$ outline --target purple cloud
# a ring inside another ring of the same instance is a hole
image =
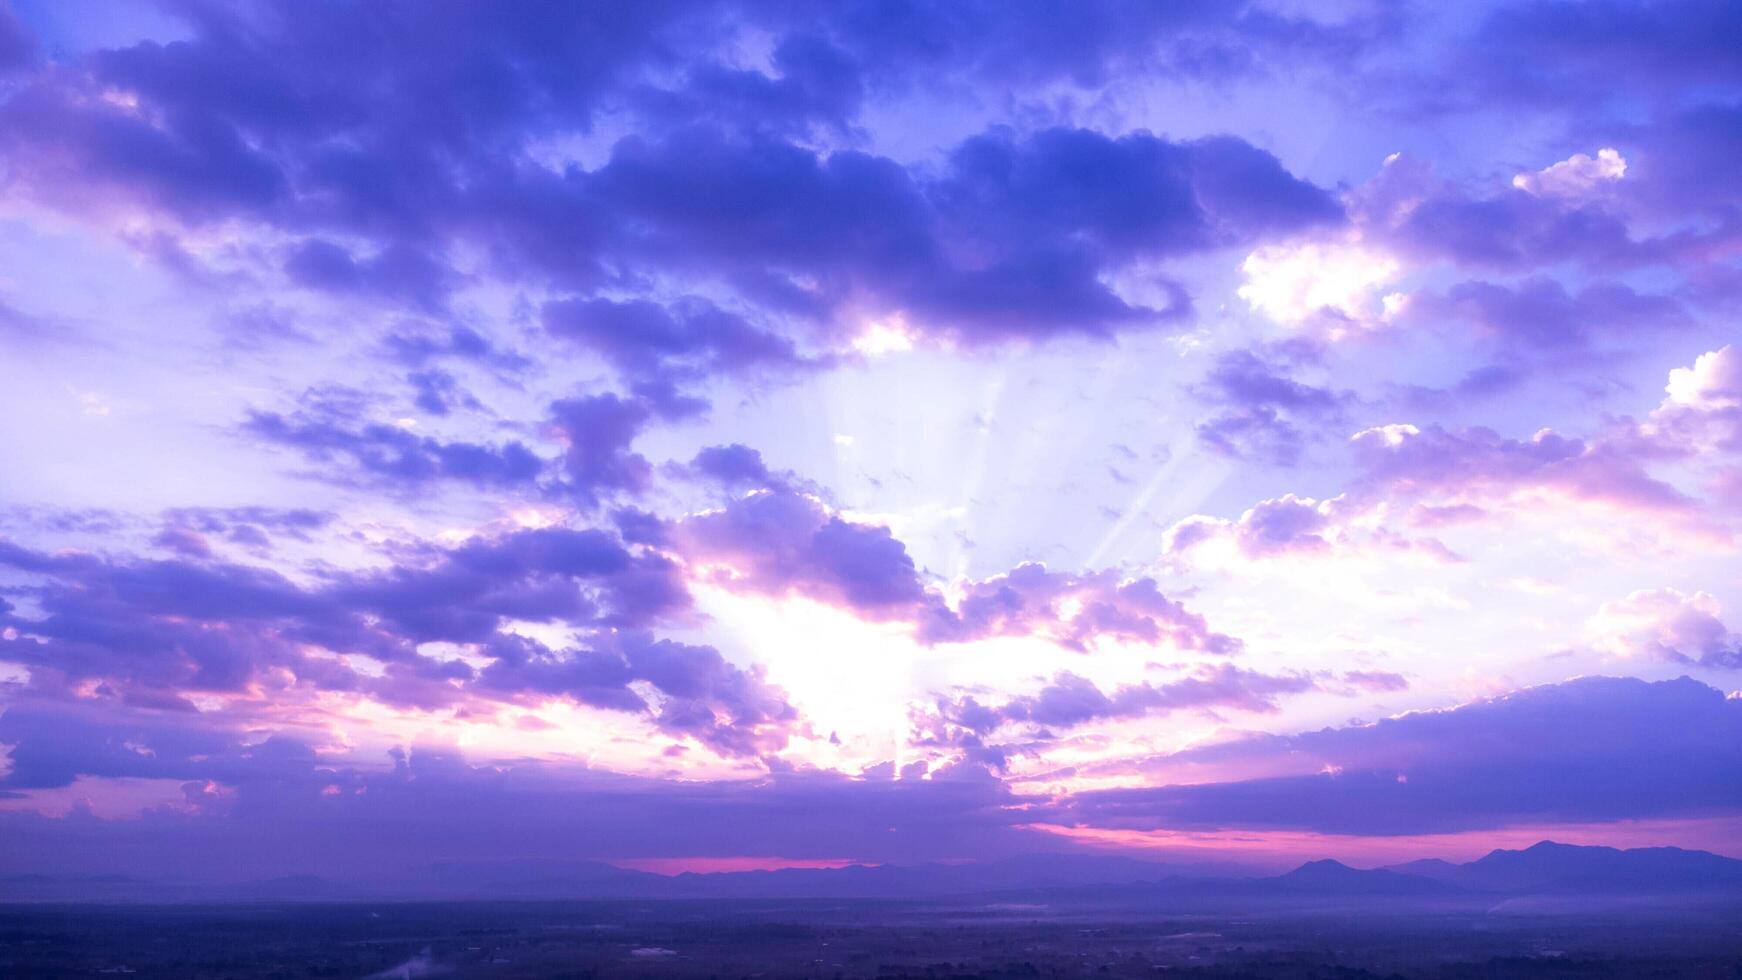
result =
[[[965,856],[986,858],[1060,847],[1047,835],[1017,829],[1009,805],[1026,800],[977,767],[963,766],[932,773],[930,778],[864,778],[816,770],[770,774],[759,779],[705,781],[665,779],[527,761],[512,766],[476,765],[436,745],[398,753],[395,768],[282,763],[271,778],[240,780],[232,793],[210,793],[203,782],[190,781],[191,806],[155,809],[128,821],[46,817],[28,812],[0,812],[0,831],[21,846],[7,849],[3,870],[233,876],[313,873],[343,881],[399,880],[409,869],[441,862],[535,859],[558,853],[619,860],[655,854],[700,855],[780,854],[798,858],[921,861]],[[204,773],[223,772],[221,745],[203,745],[214,761],[176,769]],[[191,868],[185,857],[196,846],[208,860]],[[257,846],[263,835],[280,843],[272,849]],[[384,837],[375,827],[395,827]]]
[[[1556,280],[1536,275],[1512,287],[1478,280],[1460,283],[1441,293],[1416,293],[1409,298],[1408,314],[1440,321],[1449,330],[1470,330],[1506,349],[1563,358],[1589,352],[1600,338],[1626,338],[1686,327],[1689,319],[1679,303],[1667,297],[1640,293],[1621,283],[1600,283],[1571,294]]]
[[[925,580],[903,544],[887,527],[850,521],[834,515],[813,498],[789,488],[774,488],[740,498],[719,509],[684,518],[667,529],[670,539],[689,564],[718,585],[737,591],[779,596],[797,595],[846,609],[870,620],[910,622],[924,644],[962,643],[999,636],[1040,636],[1076,652],[1088,652],[1099,638],[1228,656],[1240,652],[1240,640],[1212,630],[1202,617],[1161,593],[1153,578],[1126,578],[1111,570],[1078,575],[1050,572],[1045,566],[1031,562],[985,580],[964,582],[954,604]]]
[[[1316,690],[1317,684],[1310,676],[1298,674],[1272,676],[1219,663],[1168,682],[1119,685],[1109,696],[1088,679],[1065,671],[1055,676],[1038,693],[1013,698],[993,708],[980,705],[973,697],[939,703],[941,720],[983,738],[1004,725],[1028,724],[1045,728],[1069,728],[1096,721],[1138,718],[1187,710],[1211,711],[1225,709],[1261,713],[1276,712],[1278,696]]]
[[[1695,502],[1670,485],[1652,477],[1636,459],[1613,445],[1589,444],[1544,430],[1528,441],[1509,440],[1484,427],[1453,431],[1437,427],[1390,426],[1362,431],[1352,441],[1367,489],[1403,495],[1504,494],[1515,490],[1546,489],[1574,498],[1645,511],[1674,512],[1693,508]]]
[[[769,594],[796,594],[844,607],[873,619],[912,619],[930,600],[911,556],[886,527],[852,522],[830,514],[813,499],[791,491],[773,490],[738,499],[723,509],[687,518],[673,526],[671,534],[688,561],[727,568],[714,578],[726,587]]]
[[[1742,788],[1727,776],[1742,766],[1742,702],[1690,679],[1651,683],[1635,679],[1596,677],[1528,689],[1442,711],[1409,713],[1368,725],[1283,736],[1263,736],[1181,753],[1160,764],[1240,766],[1275,772],[1258,778],[1081,793],[1060,808],[1059,819],[1103,826],[1182,829],[1281,829],[1368,835],[1443,833],[1527,823],[1573,823],[1705,815],[1742,809]]]
[[[1153,301],[1124,298],[1105,280],[1133,263],[1176,257],[1341,222],[1342,210],[1327,192],[1290,174],[1273,155],[1231,135],[1176,142],[1140,132],[1116,138],[1062,127],[1023,136],[996,128],[958,143],[941,173],[849,149],[822,154],[755,124],[782,114],[769,100],[800,99],[792,119],[851,109],[859,57],[810,31],[782,39],[774,51],[781,78],[701,65],[678,95],[650,99],[646,79],[676,47],[726,31],[724,7],[567,16],[555,8],[492,13],[445,7],[414,24],[387,10],[353,11],[315,24],[269,2],[250,15],[206,9],[190,16],[191,40],[106,51],[29,81],[0,106],[13,188],[79,214],[143,206],[184,227],[238,220],[297,237],[282,263],[290,281],[318,291],[388,300],[422,312],[440,312],[459,276],[449,256],[463,250],[483,257],[488,275],[574,293],[546,310],[551,331],[594,349],[625,371],[729,372],[801,364],[789,338],[694,298],[662,312],[648,299],[603,298],[597,290],[629,284],[623,266],[720,282],[768,314],[810,319],[837,343],[850,337],[863,313],[902,313],[943,341],[974,345],[1178,323],[1192,309],[1183,285],[1158,280]],[[587,131],[596,105],[611,94],[665,115],[701,97],[715,108],[760,107],[744,128],[679,121],[618,142],[595,169],[536,167],[525,152],[541,139]],[[1284,22],[1246,13],[1137,27],[1153,39],[1176,28],[1226,31]],[[463,34],[495,47],[432,57],[416,45]],[[1011,28],[1010,17],[979,10],[968,18],[994,33]],[[396,101],[393,113],[378,112],[385,88],[429,104]],[[69,173],[100,195],[62,193]],[[992,35],[959,35],[962,52]],[[1029,10],[1023,33],[1051,18]]]
[[[1088,652],[1094,639],[1107,638],[1150,646],[1166,643],[1178,649],[1226,655],[1240,652],[1240,640],[1211,630],[1203,618],[1162,594],[1153,578],[1124,579],[1112,570],[1076,576],[1048,571],[1044,565],[1027,562],[1002,575],[965,584],[963,593],[953,609],[935,608],[919,634],[930,642],[963,642],[995,636],[1044,635],[1070,650]]]
[[[1283,467],[1297,464],[1305,447],[1319,437],[1317,429],[1340,423],[1353,394],[1302,383],[1247,349],[1222,354],[1195,393],[1203,400],[1222,409],[1219,413],[1196,427],[1200,443],[1219,453],[1236,458],[1255,457]]]
[[[4,658],[30,667],[30,690],[70,698],[87,681],[120,700],[187,705],[183,694],[261,688],[330,690],[363,693],[391,703],[453,703],[471,695],[474,671],[462,661],[436,659],[417,650],[422,643],[490,644],[508,620],[556,623],[587,631],[641,630],[686,616],[690,599],[673,563],[657,555],[631,553],[604,532],[545,528],[408,556],[390,569],[326,574],[318,584],[303,586],[272,570],[204,558],[116,561],[80,554],[51,555],[8,544],[0,546],[0,564],[37,580],[37,584],[13,587],[34,609],[0,611]],[[362,654],[383,664],[380,676],[360,672],[334,655]]]
[[[754,371],[792,371],[815,365],[800,356],[791,340],[751,325],[745,319],[694,298],[666,306],[643,300],[620,302],[604,299],[571,299],[546,304],[541,314],[545,329],[552,335],[593,350],[632,378],[674,377],[679,379]]]
[[[243,431],[266,442],[294,449],[317,463],[341,462],[344,466],[330,475],[339,480],[353,479],[352,470],[366,480],[413,489],[442,479],[498,487],[532,484],[544,470],[544,461],[519,441],[494,444],[448,441],[418,434],[403,426],[365,420],[359,394],[339,389],[305,392],[300,409],[290,413],[251,411],[243,422]]]

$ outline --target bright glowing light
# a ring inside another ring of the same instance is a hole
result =
[[[1321,314],[1330,314],[1350,325],[1372,322],[1377,291],[1397,278],[1402,270],[1399,261],[1377,250],[1357,244],[1308,242],[1262,247],[1248,255],[1240,267],[1245,280],[1236,293],[1252,307],[1278,323],[1295,326]],[[1388,298],[1383,309],[1390,311],[1396,304]]]
[[[909,351],[914,347],[913,337],[902,316],[896,315],[883,320],[873,322],[851,343],[854,349],[864,355],[873,357]]]

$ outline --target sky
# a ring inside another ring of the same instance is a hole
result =
[[[1556,841],[1701,847],[1742,857],[1742,181],[1742,7],[1726,0],[1430,2],[899,0],[639,3],[13,0],[0,3],[0,832],[0,873],[382,879],[439,861],[595,860],[668,870],[979,860],[1073,850],[1268,868],[1323,856],[1370,864]]]

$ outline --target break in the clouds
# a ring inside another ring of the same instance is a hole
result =
[[[1711,845],[1738,823],[1742,488],[1742,202],[1733,179],[1742,88],[1735,6],[1716,2],[1505,0],[1456,7],[1411,3],[1010,4],[151,3],[112,5],[100,26],[31,0],[12,0],[0,21],[0,815],[6,871],[371,876],[454,859],[924,861],[1091,847],[1344,856],[1577,827],[1583,838]]]

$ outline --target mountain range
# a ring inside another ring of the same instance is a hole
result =
[[[597,862],[530,861],[440,864],[385,886],[367,886],[302,876],[220,885],[179,883],[119,876],[55,877],[39,875],[0,875],[0,902],[331,902],[396,900],[845,899],[922,900],[974,897],[995,900],[1132,903],[1160,907],[1315,904],[1337,901],[1413,904],[1480,903],[1500,898],[1539,895],[1674,896],[1684,900],[1742,901],[1742,861],[1706,852],[1669,847],[1628,849],[1568,845],[1545,841],[1523,850],[1498,850],[1463,864],[1432,859],[1362,870],[1331,860],[1314,860],[1279,876],[1241,876],[1226,866],[1166,864],[1106,855],[1039,854],[992,862],[904,866],[880,865],[663,875]]]

